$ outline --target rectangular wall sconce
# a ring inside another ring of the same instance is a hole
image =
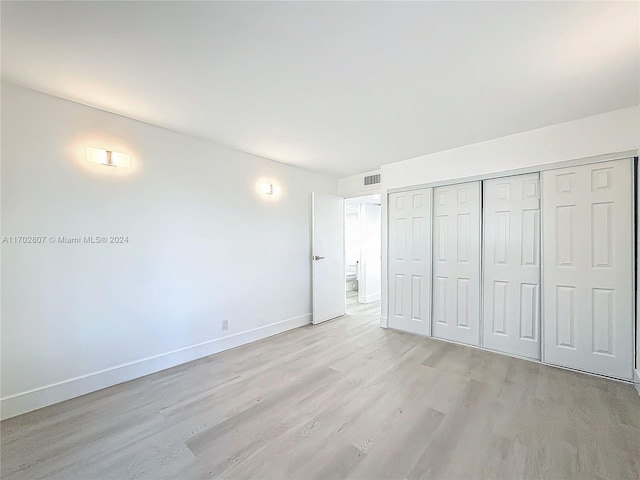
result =
[[[93,163],[109,166],[125,167],[129,168],[131,164],[131,158],[129,154],[122,153],[90,147],[87,147],[87,160]]]
[[[274,193],[274,185],[272,184],[264,183],[262,186],[262,190],[264,194],[271,195],[275,194]]]

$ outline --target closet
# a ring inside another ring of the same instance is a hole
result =
[[[632,158],[595,163],[563,165],[537,172],[389,194],[388,213],[389,327],[583,371],[628,380],[632,379],[634,347],[634,241],[634,162]]]

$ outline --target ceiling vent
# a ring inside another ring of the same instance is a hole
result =
[[[368,186],[378,184],[380,184],[380,181],[381,177],[379,173],[378,174],[368,175],[369,176],[364,176],[364,186]]]

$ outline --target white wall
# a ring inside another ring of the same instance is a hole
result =
[[[345,217],[345,265],[346,271],[355,271],[355,267],[350,267],[350,265],[355,265],[356,262],[360,260],[360,255],[361,251],[360,244],[360,220],[358,211],[359,207],[357,207],[352,211],[347,210]]]
[[[386,327],[388,323],[387,288],[387,190],[448,180],[454,180],[477,175],[487,175],[505,171],[622,152],[637,152],[640,148],[640,107],[636,106],[578,120],[534,130],[441,152],[387,165],[381,166],[382,192],[382,250],[383,254],[382,269],[382,312],[381,325]],[[638,333],[638,351],[640,351],[640,330]]]
[[[311,310],[310,279],[310,192],[314,190],[337,194],[337,180],[288,166],[47,95],[2,84],[2,236],[30,235],[49,236],[127,235],[129,244],[103,245],[46,243],[38,245],[2,244],[1,396],[4,418],[120,382],[308,323]],[[126,170],[90,164],[84,160],[87,145],[132,153],[133,168]],[[256,192],[263,179],[281,185],[281,195],[275,199]],[[221,320],[229,319],[229,331],[221,331]]]
[[[558,162],[638,149],[640,142],[640,107],[632,107],[574,121],[543,128],[419,157],[382,166],[381,171],[382,187],[383,191],[390,189],[486,174]]]
[[[344,233],[345,251],[345,272],[354,273],[358,273],[358,263],[360,260],[361,251],[360,244],[360,230],[359,207],[357,204],[352,206],[346,206],[345,223]],[[356,289],[356,277],[353,281],[345,282],[346,292]]]
[[[361,251],[361,275],[364,280],[360,283],[359,294],[359,303],[369,303],[380,300],[381,284],[381,245],[380,238],[381,227],[380,223],[381,217],[380,213],[381,209],[380,205],[369,203],[362,203],[360,207]]]
[[[340,196],[348,198],[367,195],[378,194],[381,192],[380,184],[364,186],[362,177],[379,173],[381,172],[377,170],[342,178],[338,182],[338,192]]]

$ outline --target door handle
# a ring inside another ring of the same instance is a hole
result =
[[[315,260],[320,260],[326,258],[323,256],[316,256],[318,255],[312,257],[314,261]]]

